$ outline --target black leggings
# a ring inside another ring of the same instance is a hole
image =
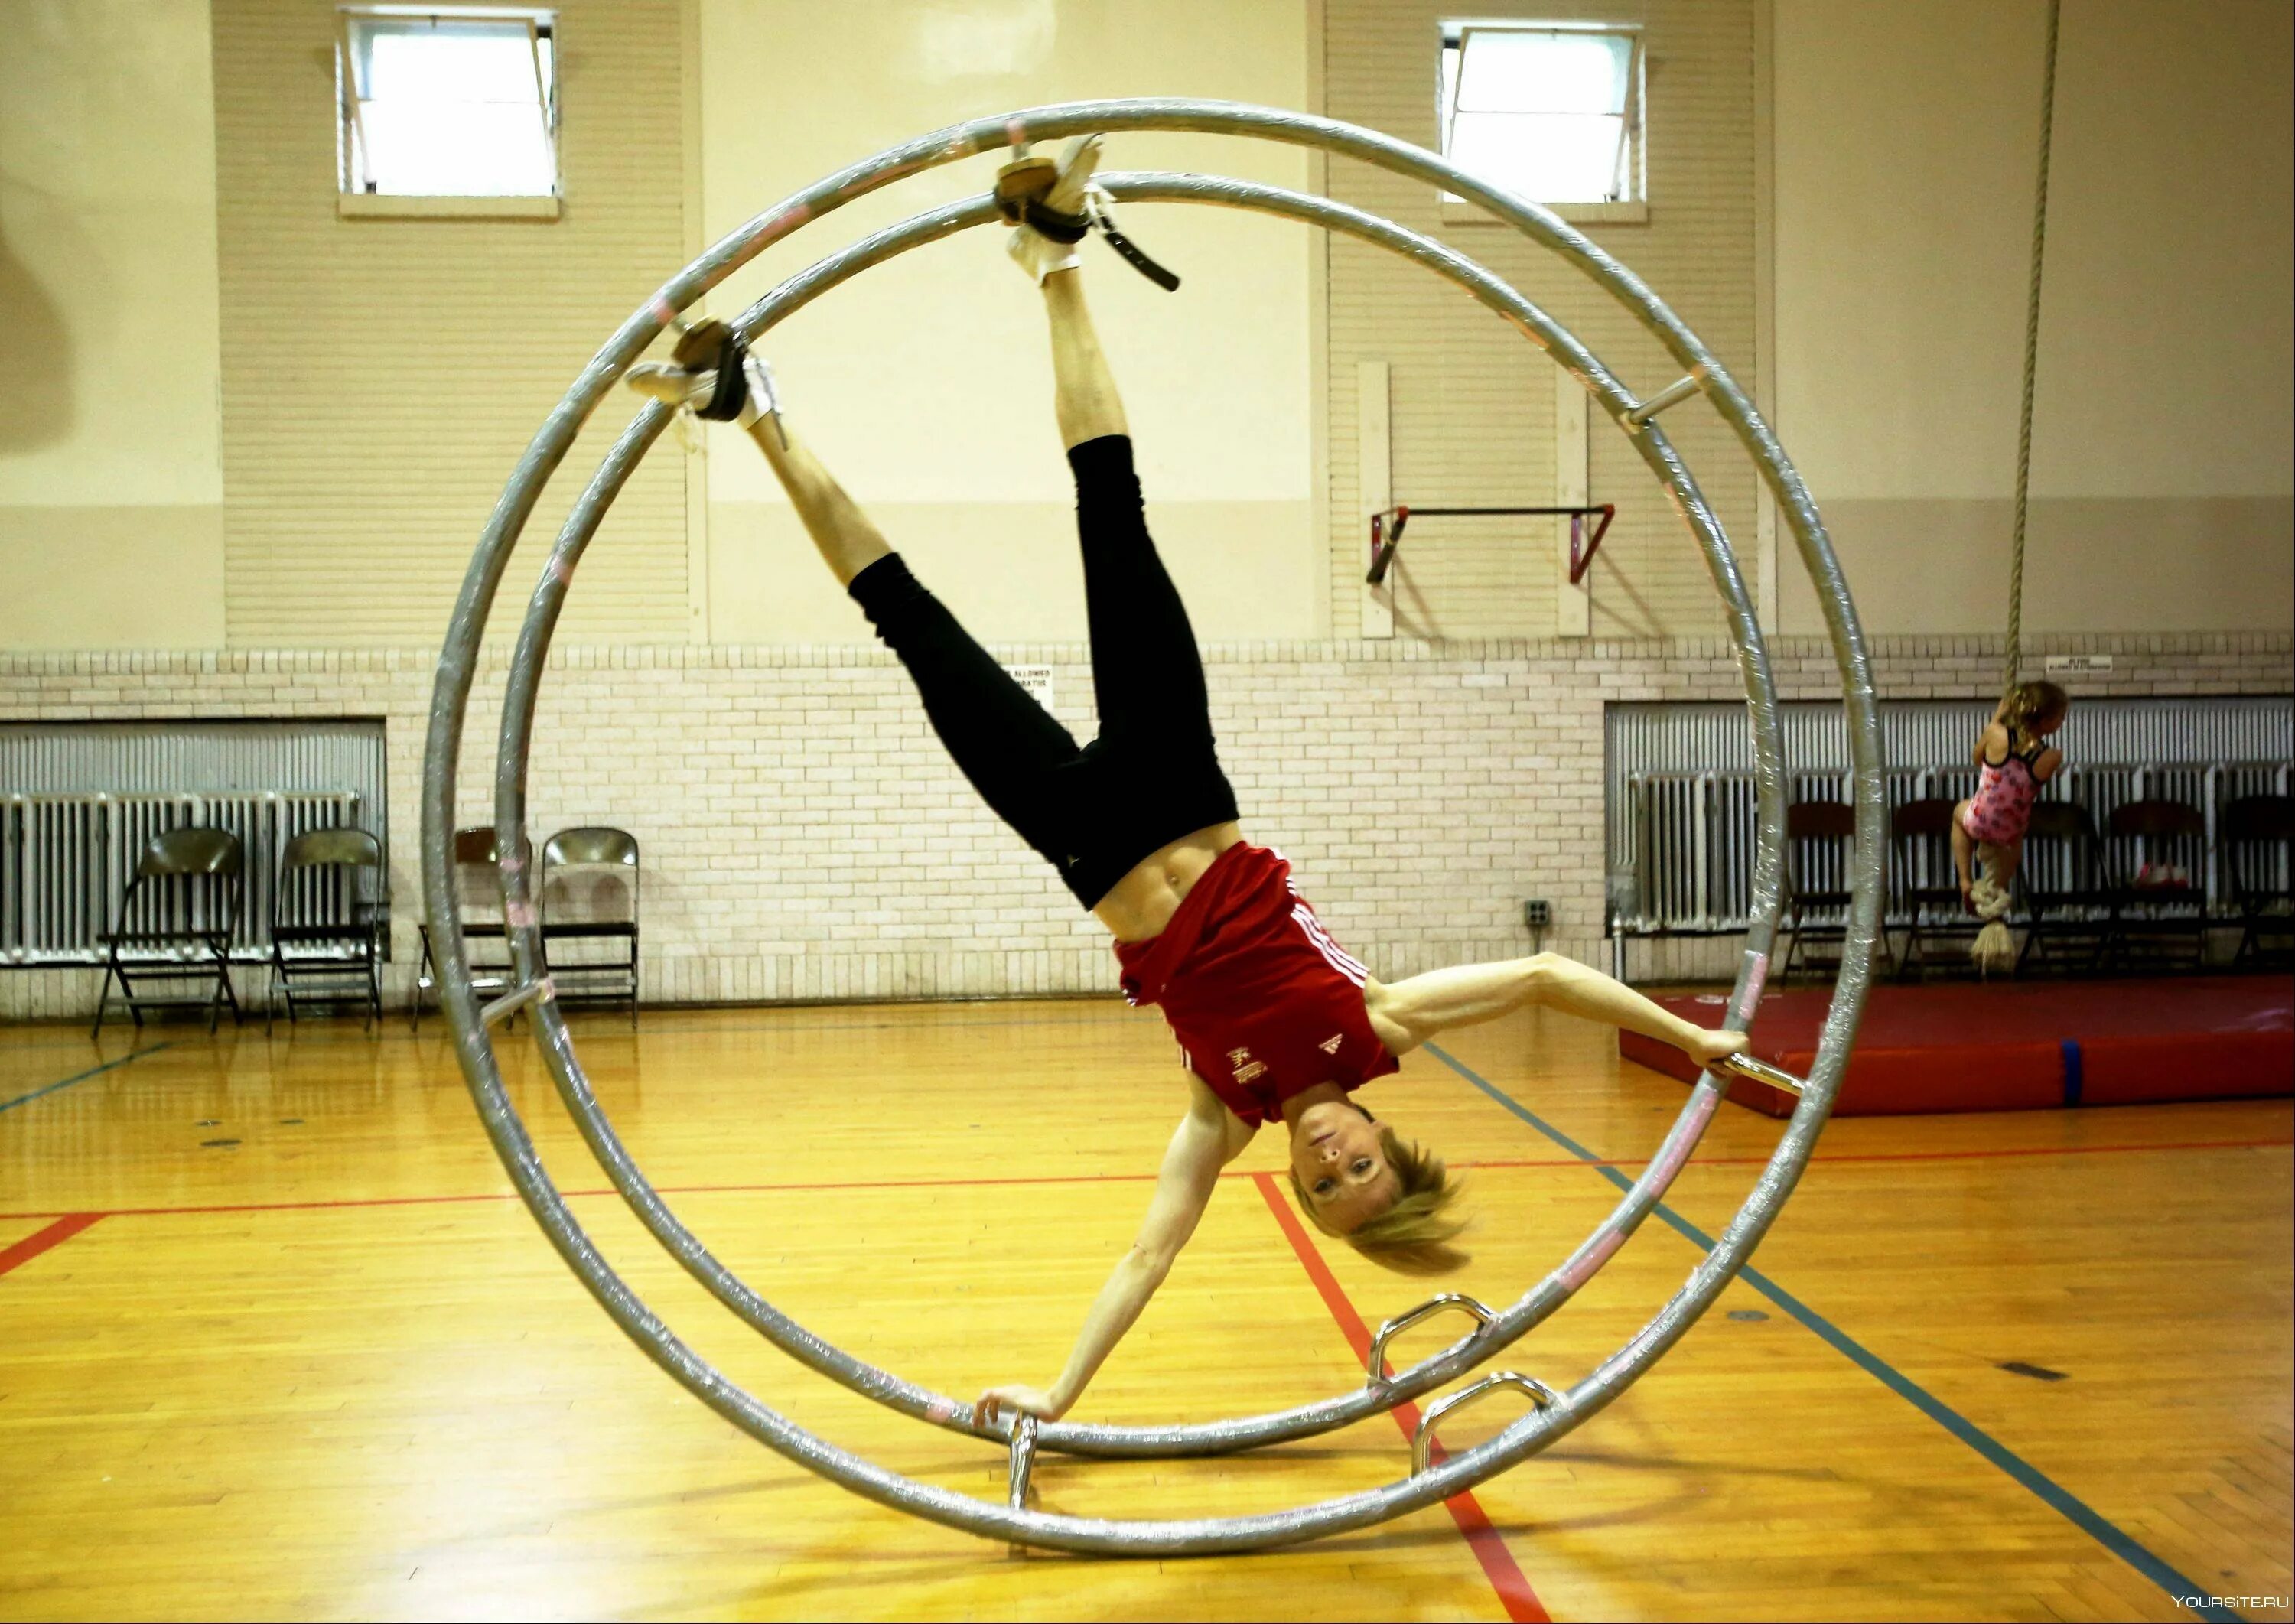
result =
[[[1137,862],[1183,835],[1238,817],[1234,794],[1219,765],[1200,658],[1185,610],[1148,533],[1130,439],[1117,435],[1088,441],[1067,453],[1075,480],[1099,734],[1082,747],[969,635],[894,553],[862,569],[847,589],[914,678],[931,722],[953,759],[990,807],[1053,866],[1085,908],[1093,907]]]

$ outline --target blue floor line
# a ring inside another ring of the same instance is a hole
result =
[[[65,1079],[0,1103],[0,1113],[4,1113],[126,1065],[169,1047],[171,1042],[164,1041],[148,1048],[135,1050],[118,1059],[105,1063]]]
[[[2242,1616],[2230,1608],[2202,1600],[2209,1594],[2070,1491],[1758,1270],[1747,1265],[1737,1277],[2087,1534],[2199,1617],[2214,1620],[2239,1620]],[[1621,1190],[1630,1189],[1633,1180],[1620,1169],[1549,1123],[1438,1046],[1429,1043],[1424,1049],[1505,1109],[1596,1170]],[[1662,1201],[1654,1208],[1655,1215],[1693,1244],[1710,1253],[1715,1240]]]

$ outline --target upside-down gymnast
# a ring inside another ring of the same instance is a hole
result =
[[[1148,535],[1123,407],[1086,307],[1076,252],[1026,221],[1084,224],[1098,137],[1071,142],[1010,236],[1010,254],[1039,285],[1049,322],[1057,421],[1074,477],[1099,734],[1082,747],[967,633],[783,420],[770,372],[720,328],[700,353],[632,370],[641,391],[746,427],[778,476],[822,558],[911,674],[935,730],[984,801],[1053,867],[1081,904],[1111,931],[1128,1000],[1162,1008],[1180,1046],[1187,1100],[1137,1238],[1092,1305],[1065,1367],[1049,1387],[1003,1385],[984,1393],[977,1413],[991,1424],[1015,1411],[1055,1420],[1067,1412],[1164,1278],[1208,1204],[1221,1171],[1266,1123],[1287,1131],[1293,1192],[1311,1221],[1383,1265],[1408,1273],[1437,1273],[1462,1264],[1456,1184],[1437,1159],[1349,1098],[1436,1033],[1535,1004],[1671,1042],[1708,1065],[1741,1051],[1744,1036],[1689,1024],[1610,977],[1552,952],[1381,983],[1335,943],[1294,884],[1285,858],[1244,839],[1236,798],[1217,759],[1201,660],[1186,612]]]

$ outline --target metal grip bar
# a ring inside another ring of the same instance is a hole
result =
[[[1476,1321],[1476,1330],[1445,1351],[1445,1355],[1458,1351],[1491,1328],[1497,1317],[1493,1310],[1479,1301],[1466,1293],[1448,1293],[1439,1294],[1417,1308],[1383,1322],[1371,1342],[1366,1361],[1366,1386],[1375,1386],[1384,1379],[1385,1350],[1391,1338],[1441,1314],[1450,1312],[1464,1313]]]
[[[1632,428],[1639,428],[1660,413],[1698,391],[1704,379],[1704,370],[1699,366],[1649,399],[1629,409],[1625,414],[1625,420]]]
[[[1039,1424],[1037,1416],[1023,1413],[1017,1418],[1010,1437],[1008,1503],[1015,1510],[1024,1509],[1029,1491],[1031,1476],[1037,1452]]]
[[[1788,1093],[1798,1098],[1807,1092],[1809,1085],[1807,1081],[1748,1053],[1740,1053],[1727,1057],[1709,1069],[1726,1077],[1733,1076],[1765,1084]]]
[[[1502,1387],[1510,1387],[1530,1395],[1536,1410],[1543,1412],[1563,1403],[1562,1396],[1542,1381],[1515,1372],[1503,1371],[1490,1374],[1468,1386],[1432,1403],[1426,1408],[1412,1440],[1412,1477],[1423,1474],[1428,1469],[1436,1425],[1442,1418],[1474,1403]]]
[[[525,982],[510,992],[487,1003],[480,1011],[480,1021],[490,1027],[538,1000],[550,1000],[555,997],[554,982],[546,975],[536,979]]]

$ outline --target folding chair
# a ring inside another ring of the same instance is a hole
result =
[[[229,977],[229,952],[243,893],[242,847],[237,836],[220,828],[192,827],[167,830],[148,841],[139,858],[136,872],[123,895],[113,930],[98,936],[107,946],[106,967],[91,1036],[100,1034],[115,979],[139,1029],[146,1008],[206,1008],[212,1034],[227,1006],[236,1024],[242,1018]],[[212,987],[204,996],[143,997],[136,987],[152,983],[198,983]],[[169,957],[127,957],[123,949],[147,950]],[[164,921],[145,929],[129,928],[139,917]]]
[[[2043,800],[2032,807],[2018,880],[2028,916],[2027,934],[2017,961],[2017,971],[2069,962],[2064,948],[2087,950],[2068,967],[2092,972],[2101,967],[2112,943],[2116,889],[2106,880],[2103,859],[2093,821],[2086,808],[2071,803]]]
[[[1957,944],[1943,961],[1964,971],[1971,967],[1966,949],[1981,926],[1963,906],[1951,853],[1951,827],[1956,801],[1949,797],[1931,797],[1907,802],[1891,815],[1891,842],[1895,883],[1892,893],[1909,918],[1903,952],[1898,966],[1899,977],[1907,977],[1933,960],[1923,944],[1943,942]]]
[[[540,916],[544,950],[558,1000],[628,1004],[633,1025],[636,1022],[639,989],[640,847],[627,832],[609,827],[583,827],[559,831],[544,845],[541,876]]]
[[[298,1022],[297,987],[303,985],[306,1003],[357,1001],[367,1005],[367,1017],[379,1024],[382,1016],[380,967],[387,905],[379,895],[368,895],[368,876],[374,876],[379,893],[383,859],[374,836],[353,828],[307,830],[290,839],[282,853],[273,894],[270,972],[265,1010],[267,1032],[282,997],[291,1023]],[[301,922],[288,923],[290,910]]]
[[[2112,811],[2107,821],[2109,857],[2117,878],[2110,959],[2115,966],[2175,967],[2182,960],[2181,946],[2189,946],[2189,968],[2204,967],[2209,922],[2205,885],[2206,819],[2197,807],[2170,799],[2149,798],[2123,804]]]
[[[511,987],[517,975],[508,943],[496,836],[492,826],[459,828],[453,836],[454,885],[458,918],[464,940],[473,990],[482,995],[500,994]],[[423,994],[437,986],[437,969],[427,919],[418,926],[422,952],[410,1006],[410,1028],[418,1030]]]
[[[1791,975],[1798,962],[1812,973],[1834,973],[1839,968],[1839,953],[1824,959],[1813,955],[1802,962],[1804,943],[1842,944],[1847,934],[1847,911],[1852,899],[1848,883],[1855,821],[1854,808],[1836,801],[1809,801],[1792,804],[1786,809],[1785,896],[1780,929],[1791,935],[1790,947],[1777,972],[1781,979]],[[1894,956],[1884,929],[1877,944],[1884,961],[1893,967]],[[1811,922],[1812,910],[1829,916]]]
[[[2234,799],[2224,806],[2219,822],[2219,853],[2226,889],[2240,915],[2241,936],[2233,959],[2233,967],[2284,969],[2295,963],[2295,796],[2256,796]]]

